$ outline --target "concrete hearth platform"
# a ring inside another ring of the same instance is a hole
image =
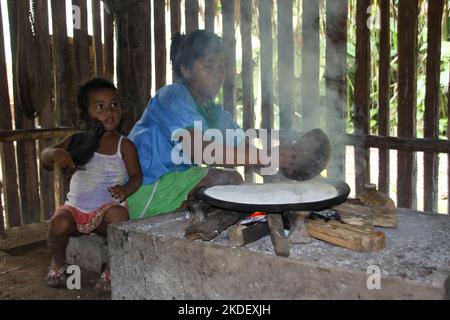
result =
[[[225,232],[211,242],[185,240],[183,230],[186,212],[176,213],[110,227],[108,240],[112,273],[112,299],[450,299],[450,217],[446,215],[431,214],[399,209],[398,215],[399,229],[379,229],[386,233],[386,248],[380,252],[360,253],[315,240],[310,244],[292,246],[290,258],[277,257],[274,253],[269,236],[241,248],[234,248],[229,245]],[[369,290],[367,286],[368,276],[367,269],[372,264],[381,268],[381,288]]]

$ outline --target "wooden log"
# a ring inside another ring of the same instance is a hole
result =
[[[403,137],[416,137],[417,83],[417,72],[416,68],[417,56],[418,8],[418,0],[399,0],[398,5],[398,136]],[[416,154],[400,151],[398,154],[398,165],[397,186],[397,203],[399,207],[406,208],[416,208],[416,179],[417,173]]]
[[[4,186],[4,196],[5,202],[4,207],[5,221],[9,227],[15,227],[21,225],[21,221],[20,206],[17,181],[16,155],[13,142],[6,143],[0,143],[0,161],[2,165],[2,174]],[[12,130],[12,118],[8,84],[5,54],[5,50],[0,50],[0,130]],[[4,48],[2,11],[0,6],[0,48]]]
[[[205,0],[205,28],[206,30],[214,32],[215,26],[214,24],[216,11],[217,7],[217,3],[216,0]]]
[[[73,31],[73,37],[74,60],[75,60],[74,67],[74,76],[76,84],[80,84],[88,81],[91,77],[92,71],[91,73],[90,56],[89,39],[88,32],[87,5],[86,0],[73,0],[73,5],[78,6],[80,15],[79,18],[79,25],[75,25]]]
[[[0,240],[0,250],[11,250],[11,249],[31,244],[43,241],[47,238],[48,222],[40,222],[26,225],[5,230],[3,236]]]
[[[301,108],[302,120],[301,125],[304,132],[319,127],[320,113],[318,110],[320,103],[319,95],[320,59],[320,45],[319,22],[319,17],[320,1],[302,1],[302,7],[303,11],[302,18],[302,74],[301,72],[302,102]]]
[[[279,82],[278,82],[280,118],[279,128],[282,130],[291,130],[294,123],[294,46],[293,23],[293,1],[277,0],[278,30],[278,76]]]
[[[234,13],[235,9],[234,5],[235,1],[226,0],[222,0],[223,28],[223,38],[225,58],[225,79],[223,87],[223,101],[224,109],[230,113],[233,119],[236,119],[236,84],[235,80],[236,76],[236,51],[235,28],[235,20]]]
[[[260,222],[249,226],[241,225],[237,225],[230,228],[227,233],[228,238],[232,245],[233,246],[240,247],[256,241],[270,234],[268,223],[264,222]]]
[[[378,135],[385,136],[390,136],[390,63],[391,47],[390,40],[390,0],[382,0],[379,2],[380,8],[380,21],[381,25],[380,34],[379,83],[379,94],[378,98],[379,102],[378,121]],[[379,173],[378,182],[379,190],[386,194],[389,194],[390,178],[390,161],[389,150],[380,149],[379,152]]]
[[[354,123],[355,129],[355,133],[360,134],[369,134],[370,85],[371,74],[370,69],[370,30],[367,26],[368,16],[367,9],[371,4],[371,0],[361,0],[357,1],[356,34],[356,67],[354,95],[355,107]],[[370,163],[369,150],[357,147],[355,149],[355,185],[356,193],[362,192],[365,184],[370,180]]]
[[[273,97],[273,56],[272,49],[273,51],[272,30],[272,13],[273,5],[272,0],[260,0],[259,5],[259,23],[261,47],[260,51],[261,69],[261,92],[262,128],[267,129],[273,128],[274,122]]]
[[[307,223],[307,229],[310,236],[317,239],[359,252],[364,252],[377,251],[383,249],[385,246],[385,234],[382,232],[365,230],[359,227],[346,224],[335,221],[331,221],[326,222],[322,220],[309,220]]]
[[[243,114],[243,128],[246,130],[255,127],[254,102],[253,79],[253,75],[254,67],[253,69],[252,30],[252,0],[240,0],[240,13],[241,19],[240,23],[241,33],[242,59],[242,92]],[[245,180],[248,181],[253,182],[253,174],[251,169],[245,167]]]
[[[113,12],[105,5],[103,14],[104,16],[104,37],[105,41],[104,46],[104,77],[112,82],[114,79],[114,72],[115,74],[114,65],[114,17]]]
[[[150,1],[142,1],[131,7],[126,11],[116,13],[118,44],[118,58],[117,66],[118,88],[123,105],[127,107],[128,111],[124,116],[122,130],[126,135],[141,116],[151,96],[152,73],[151,52],[151,19],[151,13]],[[140,20],[140,24],[135,22]]]
[[[166,38],[165,36],[166,32],[165,23],[165,0],[153,0],[154,8],[154,24],[155,46],[155,83],[156,87],[155,90],[158,90],[166,84]]]
[[[427,56],[426,79],[425,114],[424,117],[424,138],[439,138],[439,113],[440,91],[440,68],[442,23],[444,0],[436,0],[428,2],[428,13]],[[437,212],[438,198],[438,155],[431,153],[424,153],[424,211],[433,211]]]
[[[92,0],[92,4],[93,26],[93,37],[94,57],[95,75],[99,77],[103,77],[104,68],[103,61],[103,53],[102,34],[101,19],[100,0]]]
[[[278,214],[267,214],[268,225],[270,230],[271,239],[274,247],[275,252],[277,256],[289,257],[290,253],[289,243],[287,239],[285,234],[283,220],[282,215]]]
[[[341,0],[339,1],[326,1],[326,68],[325,72],[326,84],[326,120],[327,132],[330,136],[333,147],[333,154],[328,169],[328,176],[340,178],[344,178],[345,158],[345,146],[342,140],[345,133],[346,86],[346,67],[347,45],[347,28],[348,0]]]
[[[26,141],[45,140],[58,139],[63,138],[68,135],[79,132],[79,129],[73,128],[48,128],[44,129],[17,130],[0,131],[0,142],[3,143],[17,141]]]
[[[365,230],[373,230],[373,220],[370,208],[362,205],[353,204],[347,202],[333,207],[331,209],[336,211],[339,214],[342,221],[347,224],[360,227]]]
[[[185,0],[185,21],[186,33],[190,33],[198,29],[199,27],[198,23],[198,19],[199,5],[198,0]]]
[[[191,240],[203,239],[203,241],[207,241],[211,240],[219,235],[222,231],[235,224],[247,215],[244,213],[226,211],[218,209],[209,213],[206,219],[198,223],[188,226],[185,230],[185,238]]]

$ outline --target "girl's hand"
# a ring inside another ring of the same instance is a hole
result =
[[[120,201],[124,201],[126,197],[126,192],[125,187],[120,185],[118,185],[108,188],[108,190],[114,198]]]
[[[60,148],[56,148],[58,149],[55,149],[53,157],[55,165],[63,169],[69,169],[76,170],[76,165],[69,153],[69,152],[64,149]]]

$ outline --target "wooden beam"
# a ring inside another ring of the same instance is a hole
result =
[[[262,117],[262,128],[267,129],[273,128],[274,122],[273,97],[273,55],[272,26],[272,14],[273,4],[272,0],[259,0],[259,24],[261,47],[260,51],[261,67],[261,99],[262,103],[261,107]]]
[[[428,3],[428,17],[427,22],[428,26],[427,43],[426,91],[425,102],[424,129],[424,138],[438,138],[439,134],[439,113],[440,91],[440,76],[441,54],[442,21],[444,5],[444,0],[435,0]],[[424,211],[432,211],[437,212],[438,200],[438,171],[439,167],[437,154],[425,153],[424,156]]]
[[[217,6],[217,0],[205,0],[205,28],[206,30],[214,32],[215,27],[214,23]]]
[[[293,21],[293,1],[277,0],[278,30],[278,42],[278,80],[279,109],[280,119],[279,128],[283,130],[290,130],[293,128],[294,120],[294,48]]]
[[[112,82],[114,78],[114,14],[109,8],[105,6],[104,9],[104,36],[105,40],[104,49],[104,77]]]
[[[399,0],[398,5],[398,136],[403,137],[416,137],[417,81],[417,49],[418,15],[418,0]],[[416,183],[417,169],[416,156],[414,153],[402,152],[398,152],[398,168],[397,183],[398,207],[405,208],[416,208]]]
[[[181,31],[181,13],[180,0],[170,0],[170,4],[171,24],[171,31],[172,37],[176,32],[180,33]]]
[[[75,64],[74,62],[74,75],[76,84],[80,84],[88,81],[91,77],[90,52],[87,15],[88,15],[87,8],[86,0],[73,0],[73,5],[78,6],[80,15],[79,18],[79,25],[75,25],[73,30],[74,36],[73,43]]]
[[[0,237],[0,250],[8,250],[19,247],[43,241],[47,238],[48,222],[40,222],[26,225],[5,230],[1,239]]]
[[[93,42],[95,62],[95,75],[98,77],[103,77],[104,68],[103,59],[103,51],[102,36],[101,19],[100,0],[92,0],[92,4],[93,26]]]
[[[320,71],[320,42],[319,25],[320,1],[302,1],[302,7],[303,11],[302,18],[302,68],[301,79],[302,95],[301,112],[302,118],[301,125],[302,131],[307,131],[319,127],[320,115],[319,83]]]
[[[156,86],[155,90],[158,90],[166,84],[166,40],[165,33],[166,35],[165,20],[165,0],[153,0],[154,8],[154,24],[155,46],[155,80]]]
[[[379,94],[378,98],[379,102],[378,121],[378,135],[385,136],[390,136],[390,64],[391,60],[390,27],[390,0],[382,0],[379,2],[380,8],[380,21],[381,25],[380,34],[379,81]],[[389,196],[390,182],[390,158],[388,150],[379,150],[379,168],[378,189]]]
[[[63,138],[68,135],[79,131],[79,129],[73,128],[48,128],[44,129],[19,130],[0,131],[0,143],[19,141],[28,141],[43,140],[58,139]]]
[[[354,118],[355,133],[360,134],[369,134],[369,129],[370,90],[370,81],[371,77],[370,66],[370,30],[367,26],[367,22],[369,18],[367,11],[371,4],[371,0],[357,0],[356,35],[356,71],[355,78],[354,101],[355,105]],[[357,147],[355,150],[355,191],[357,195],[364,190],[364,186],[370,179],[370,161],[369,150]]]
[[[187,34],[192,32],[198,29],[199,27],[198,23],[198,19],[199,5],[198,0],[185,0],[185,16],[186,32]]]
[[[235,27],[235,20],[234,11],[235,13],[234,1],[226,0],[222,0],[223,28],[223,39],[226,63],[225,70],[225,79],[223,87],[223,101],[224,109],[230,113],[233,119],[236,119],[236,84],[235,80],[236,76],[236,50]]]

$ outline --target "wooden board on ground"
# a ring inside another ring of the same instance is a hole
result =
[[[385,236],[383,232],[363,230],[361,227],[353,226],[335,221],[330,221],[326,222],[322,220],[309,220],[307,223],[308,234],[312,237],[333,244],[360,252],[375,251],[383,249],[385,246]]]
[[[248,244],[256,241],[270,234],[268,223],[263,222],[259,222],[249,226],[241,225],[237,225],[230,228],[227,233],[228,238],[233,246],[244,246]]]
[[[47,236],[48,224],[47,222],[42,222],[40,223],[35,223],[9,229],[5,230],[2,234],[0,241],[0,250],[9,250],[14,248],[23,246],[31,244],[45,240]]]

